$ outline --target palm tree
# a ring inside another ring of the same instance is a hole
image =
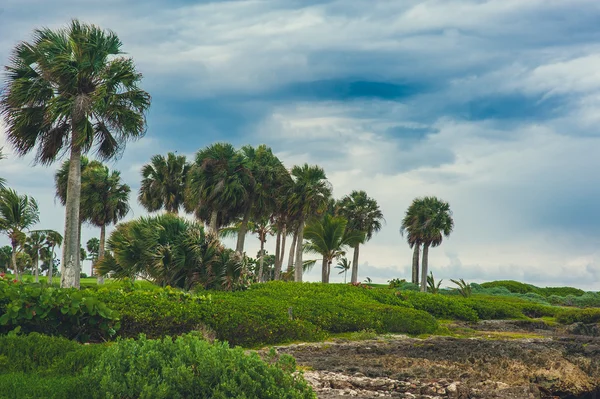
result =
[[[304,230],[304,236],[308,241],[303,250],[320,254],[322,257],[322,283],[328,283],[333,260],[345,255],[345,247],[350,247],[355,246],[357,242],[362,242],[365,238],[365,233],[357,230],[347,229],[348,221],[342,217],[336,217],[326,213],[322,219],[315,219],[308,224]]]
[[[248,167],[248,163],[244,156],[228,143],[217,143],[207,147],[196,154],[195,162],[189,171],[186,189],[186,211],[193,211],[200,220],[207,221],[212,232],[218,234],[219,227],[225,225],[224,223],[242,214],[250,197],[249,188],[253,187],[253,177]]]
[[[344,274],[344,284],[346,284],[347,280],[346,278],[348,270],[350,270],[352,265],[352,261],[348,261],[347,257],[342,257],[338,262],[336,269],[338,269],[341,271],[337,274]]]
[[[253,178],[248,180],[249,187],[247,187],[248,197],[244,203],[243,216],[237,238],[236,251],[239,254],[243,253],[245,237],[248,229],[248,223],[251,217],[255,220],[261,220],[270,216],[275,209],[277,197],[277,189],[282,183],[286,176],[289,178],[289,174],[279,159],[273,154],[271,149],[265,145],[261,145],[256,148],[249,145],[242,147],[241,151],[247,162],[248,169]]]
[[[242,261],[230,250],[223,247],[215,236],[205,234],[204,229],[200,224],[183,219],[171,213],[167,213],[153,217],[142,218],[119,224],[109,237],[107,244],[108,252],[104,258],[98,262],[98,268],[102,274],[110,273],[117,279],[139,276],[153,281],[163,286],[169,285],[180,288],[189,289],[198,284],[207,289],[233,289],[241,281],[243,270]]]
[[[99,253],[100,241],[98,238],[94,237],[88,240],[86,244],[87,253],[89,254],[89,259],[95,264],[99,257]]]
[[[383,215],[376,200],[369,197],[365,191],[354,191],[349,195],[345,196],[338,204],[338,212],[349,221],[347,228],[365,233],[365,241],[369,241],[375,233],[381,230],[384,220]],[[359,247],[363,242],[357,242],[354,248],[352,266],[351,283],[358,283],[358,269]]]
[[[406,223],[403,219],[403,226],[407,226],[401,231],[406,231],[409,242],[409,246],[413,241],[416,245],[423,244],[421,280],[420,283],[421,291],[426,292],[427,288],[428,262],[428,253],[429,247],[435,247],[441,245],[444,237],[449,237],[454,227],[454,223],[449,204],[435,197],[424,197],[415,199],[409,208],[405,217]],[[414,254],[413,256],[413,268],[414,266]]]
[[[150,104],[150,95],[137,87],[142,77],[136,70],[132,60],[122,56],[122,43],[114,33],[74,20],[68,27],[54,31],[48,28],[35,29],[32,42],[20,42],[13,51],[10,64],[7,68],[7,86],[0,100],[0,112],[7,123],[7,140],[21,157],[37,148],[35,161],[42,164],[51,164],[65,152],[69,152],[70,165],[66,199],[65,238],[62,264],[65,270],[61,278],[61,287],[79,287],[80,272],[78,227],[79,223],[81,172],[80,166],[81,156],[95,147],[99,159],[111,159],[120,154],[128,140],[143,137],[146,129],[145,113]]]
[[[291,174],[294,181],[290,201],[291,212],[297,224],[296,243],[296,252],[295,265],[303,265],[303,251],[304,229],[306,220],[322,212],[327,206],[328,200],[331,195],[331,186],[326,177],[324,170],[318,166],[313,166],[306,164],[300,166],[293,166]],[[295,267],[295,281],[302,281],[303,267]]]
[[[5,232],[9,238],[12,250],[12,266],[15,273],[15,277],[19,276],[17,265],[17,249],[20,244],[24,242],[25,236],[23,231],[28,229],[39,222],[39,211],[37,203],[34,199],[25,195],[19,196],[16,191],[9,189],[0,190],[0,230]]]
[[[422,222],[421,220],[421,211],[420,209],[422,205],[420,198],[416,198],[411,204],[407,210],[401,224],[400,232],[402,236],[406,235],[407,241],[411,249],[413,249],[412,266],[412,277],[411,282],[414,284],[420,284],[419,273],[419,261],[420,251],[423,241],[422,232],[420,228]]]
[[[56,231],[52,230],[47,230],[46,235],[46,245],[49,249],[51,253],[51,263],[47,273],[48,284],[52,285],[54,261],[55,257],[55,249],[58,245],[59,248],[62,245],[63,239],[62,235]]]
[[[187,176],[190,166],[186,161],[186,156],[178,156],[171,152],[169,152],[166,157],[159,155],[154,155],[149,163],[143,166],[142,171],[142,181],[138,196],[139,203],[150,212],[154,212],[163,209],[176,215],[184,202],[185,188]]]
[[[129,213],[130,209],[128,201],[131,189],[128,185],[122,183],[119,171],[111,171],[104,165],[96,167],[88,167],[82,179],[82,197],[81,205],[83,213],[88,216],[88,221],[92,224],[100,228],[100,235],[98,253],[98,260],[102,259],[105,253],[106,229],[108,225],[115,224]],[[103,276],[94,272],[97,276],[98,284],[103,284]]]
[[[4,247],[0,247],[0,271],[4,272],[8,270],[11,265],[12,253],[12,248],[9,246],[2,246]]]
[[[44,231],[31,231],[25,242],[25,249],[26,253],[30,256],[34,270],[35,282],[39,282],[39,261],[43,250],[45,246],[46,236]]]
[[[5,188],[6,180],[4,178],[0,177],[0,190],[1,190]],[[4,159],[5,157],[3,153],[2,152],[3,148],[1,147],[0,147],[0,160]]]

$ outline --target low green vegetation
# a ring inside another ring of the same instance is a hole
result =
[[[264,361],[255,353],[247,354],[240,348],[231,349],[227,343],[208,343],[196,335],[183,335],[175,339],[168,337],[158,340],[150,340],[142,335],[137,340],[129,339],[119,340],[111,344],[82,345],[66,339],[35,334],[23,336],[0,336],[0,391],[4,397],[19,398],[165,398],[183,398],[198,397],[225,398],[306,399],[316,397],[301,375],[293,375],[296,370],[295,360],[291,356],[271,357]]]

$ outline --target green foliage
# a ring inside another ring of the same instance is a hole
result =
[[[230,349],[226,343],[209,344],[195,335],[185,335],[174,340],[168,337],[156,341],[148,340],[144,335],[137,340],[121,340],[111,345],[96,344],[84,345],[61,338],[32,334],[24,336],[0,337],[0,396],[19,399],[48,398],[96,399],[115,398],[270,398],[315,398],[314,394],[301,375],[294,374],[295,360],[286,354],[280,357],[271,356],[266,363],[253,353],[248,355],[241,349]]]
[[[428,293],[421,293],[406,291],[398,293],[398,297],[410,304],[416,309],[424,311],[436,317],[446,319],[455,319],[474,322],[478,320],[478,313],[463,300],[451,297],[438,295],[432,295]]]
[[[582,290],[571,287],[550,287],[542,288],[529,284],[527,284],[511,280],[505,280],[503,281],[498,281],[488,282],[481,284],[481,287],[487,289],[499,287],[502,287],[513,293],[525,294],[532,293],[545,297],[556,296],[565,297],[570,295],[575,296],[580,296],[586,293]]]
[[[404,279],[394,278],[396,279],[389,280],[388,283],[388,287],[391,288],[404,291],[404,290],[413,291],[420,291],[420,288],[418,284],[413,284],[415,283],[408,282]]]
[[[256,353],[246,354],[240,348],[232,349],[225,343],[210,344],[194,335],[186,335],[173,339],[166,337],[161,340],[148,340],[143,335],[137,340],[128,339],[119,341],[107,349],[100,358],[86,373],[86,379],[98,385],[102,396],[106,398],[210,398],[222,399],[229,398],[257,398],[288,399],[315,398],[314,393],[301,376],[294,376],[295,363],[292,357],[284,356],[270,364],[262,361]]]
[[[196,295],[171,288],[161,288],[155,287],[151,290],[139,289],[128,280],[129,285],[125,285],[120,289],[113,286],[98,289],[89,293],[119,312],[121,325],[119,337],[137,337],[141,332],[152,338],[161,337],[167,335],[178,335],[198,329],[208,317],[210,303],[208,297],[201,295]]]
[[[600,323],[600,309],[569,309],[561,311],[557,315],[557,322],[564,324],[570,324],[578,322],[589,324],[594,323]]]
[[[441,284],[443,280],[440,280],[436,285],[433,274],[431,271],[430,274],[427,278],[427,282],[428,288],[427,286],[427,291],[433,294],[437,294],[439,293]]]
[[[75,289],[59,289],[39,284],[26,284],[14,282],[7,278],[1,278],[0,286],[0,332],[7,332],[17,328],[22,332],[38,332],[53,335],[58,335],[82,341],[106,339],[114,335],[119,326],[117,312],[109,308],[94,296]]]
[[[472,294],[472,290],[471,286],[462,279],[458,280],[451,279],[452,282],[458,286],[457,290],[460,295],[465,298],[469,298]]]
[[[131,278],[140,273],[162,286],[168,285],[188,289],[198,285],[206,289],[234,289],[243,287],[243,264],[234,254],[232,250],[225,248],[213,235],[206,235],[204,229],[199,223],[191,222],[172,214],[164,214],[159,216],[143,218],[119,224],[108,240],[108,249],[113,254],[107,254],[103,260],[98,263],[98,269],[103,274],[111,273],[114,278]]]

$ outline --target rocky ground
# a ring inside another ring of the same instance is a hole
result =
[[[463,333],[460,337],[436,337],[418,339],[401,336],[387,336],[372,340],[360,341],[337,340],[330,342],[292,345],[276,348],[278,352],[293,355],[304,370],[305,377],[315,389],[319,398],[374,398],[381,397],[404,398],[450,398],[454,399],[487,398],[505,399],[536,398],[600,399],[600,336],[576,335],[572,332],[598,332],[597,326],[572,326],[569,330],[557,331],[544,325],[526,324],[521,325],[517,322],[484,322],[477,325],[452,325],[452,331]]]

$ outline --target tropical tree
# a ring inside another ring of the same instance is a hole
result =
[[[12,252],[12,248],[9,246],[2,246],[4,247],[0,247],[0,270],[4,272],[8,270],[11,266]]]
[[[1,190],[5,188],[6,180],[4,178],[0,177],[0,190]],[[5,157],[3,153],[2,152],[3,148],[1,147],[0,147],[0,160],[4,159]]]
[[[407,210],[401,224],[400,232],[402,236],[406,236],[407,242],[412,250],[413,248],[412,267],[412,275],[411,282],[414,284],[420,285],[419,272],[419,263],[420,251],[423,241],[421,226],[422,222],[421,199],[417,197],[411,204]]]
[[[206,235],[202,226],[195,222],[188,221],[170,213],[152,217],[142,218],[119,224],[108,240],[107,245],[108,251],[103,259],[98,262],[98,268],[102,274],[110,273],[115,278],[133,278],[137,276],[151,280],[162,286],[168,285],[188,289],[196,285],[209,289],[235,289],[243,277],[243,263],[231,250],[224,248],[214,235]]]
[[[62,235],[56,231],[52,230],[47,230],[46,235],[46,245],[51,253],[51,264],[47,271],[48,284],[52,284],[53,280],[53,273],[55,257],[55,248],[61,246],[63,241]]]
[[[99,255],[100,240],[98,238],[94,237],[88,240],[86,244],[87,254],[88,252],[88,259],[92,260],[93,264],[97,262]]]
[[[24,230],[27,230],[34,225],[39,222],[39,211],[37,203],[34,198],[29,197],[26,195],[18,195],[17,192],[11,189],[5,189],[0,192],[0,230],[5,232],[10,241],[12,251],[11,258],[12,267],[15,273],[15,277],[19,276],[17,265],[17,249],[25,240],[25,235]]]
[[[24,248],[26,253],[30,256],[34,273],[36,283],[39,282],[39,262],[43,249],[45,248],[46,236],[44,231],[31,231],[26,239]]]
[[[310,218],[324,211],[328,203],[328,200],[331,195],[331,185],[327,180],[325,172],[321,167],[305,164],[301,166],[293,166],[291,173],[294,182],[290,194],[290,213],[297,226],[296,239],[296,244],[295,265],[303,265],[303,246],[305,222]],[[303,268],[299,267],[295,267],[295,281],[302,281]]]
[[[376,200],[369,197],[365,191],[353,191],[350,195],[345,196],[339,203],[337,208],[339,213],[349,221],[347,228],[356,231],[365,232],[365,241],[369,241],[375,233],[381,230],[384,220],[383,215]],[[358,283],[358,270],[359,246],[365,242],[357,242],[354,247],[352,266],[351,283]]]
[[[328,283],[333,260],[337,259],[346,254],[345,248],[355,246],[357,242],[360,242],[365,239],[365,233],[347,228],[348,221],[342,217],[336,217],[326,213],[322,219],[315,218],[308,224],[304,230],[304,236],[307,241],[304,250],[309,252],[321,254],[322,258],[322,283]]]
[[[145,113],[150,104],[150,95],[138,87],[142,75],[136,71],[133,60],[122,56],[122,43],[114,33],[74,20],[68,27],[57,30],[45,28],[35,30],[32,42],[20,42],[13,51],[11,62],[7,67],[7,84],[0,100],[0,112],[7,123],[7,140],[19,155],[25,155],[37,148],[35,161],[42,164],[51,164],[65,152],[69,153],[70,165],[66,199],[65,235],[62,264],[66,270],[61,277],[61,287],[79,287],[79,278],[81,267],[79,259],[79,222],[81,174],[80,162],[82,155],[95,148],[99,159],[110,159],[120,154],[128,140],[143,136],[146,129]]]
[[[352,265],[352,261],[348,261],[347,257],[342,257],[338,262],[336,268],[340,270],[341,271],[337,274],[344,274],[344,284],[346,284],[347,280],[346,278],[348,270],[350,270]]]
[[[186,211],[195,213],[198,219],[208,222],[210,229],[214,234],[218,234],[219,227],[226,225],[240,215],[246,207],[251,195],[250,190],[254,187],[253,178],[246,158],[229,143],[215,143],[198,152],[194,162],[188,174],[188,181],[186,187],[186,200],[185,205]]]
[[[154,212],[163,209],[174,214],[178,214],[179,210],[184,204],[184,199],[187,175],[190,167],[186,160],[186,156],[178,156],[171,152],[169,152],[166,157],[161,155],[154,155],[149,163],[143,166],[142,171],[142,181],[138,196],[139,203],[150,212]]]
[[[449,237],[454,227],[454,223],[449,204],[435,197],[424,197],[422,198],[416,198],[409,207],[402,224],[403,227],[401,231],[407,232],[407,238],[410,246],[412,241],[416,245],[423,245],[421,278],[420,285],[423,292],[427,291],[428,259],[428,252],[430,247],[436,247],[442,244],[443,237]],[[415,251],[418,260],[418,253],[416,249]],[[413,253],[413,268],[414,266],[414,255]]]
[[[120,172],[116,171],[110,171],[105,165],[95,167],[88,167],[82,178],[81,201],[82,212],[87,216],[87,221],[92,224],[100,228],[100,237],[96,260],[92,260],[93,264],[103,258],[105,252],[106,232],[107,225],[115,224],[126,216],[130,210],[129,203],[130,187],[121,181]],[[92,269],[97,278],[99,284],[103,284],[103,275],[96,273],[93,265]]]

